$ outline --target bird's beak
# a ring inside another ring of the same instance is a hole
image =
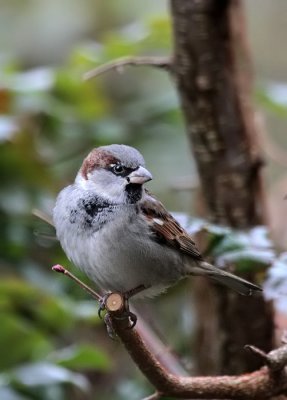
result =
[[[149,181],[152,180],[152,176],[150,172],[145,168],[141,166],[136,170],[130,173],[127,178],[128,178],[129,183],[136,184],[144,184],[144,183]]]

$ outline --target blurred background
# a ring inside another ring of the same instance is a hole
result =
[[[97,317],[97,307],[86,294],[66,279],[51,272],[51,266],[59,262],[72,269],[54,237],[53,228],[33,215],[31,210],[39,209],[51,215],[56,193],[73,179],[84,156],[95,146],[112,143],[123,143],[135,146],[142,152],[154,177],[149,187],[171,210],[193,214],[198,180],[190,147],[187,141],[175,89],[166,73],[144,67],[127,67],[123,73],[111,72],[84,83],[81,75],[96,66],[125,55],[169,55],[172,48],[170,20],[166,1],[90,0],[0,0],[0,243],[0,400],[137,399],[150,392],[145,381],[119,344],[108,339],[104,325]],[[282,216],[286,215],[287,173],[287,57],[281,46],[287,39],[287,1],[253,0],[245,3],[250,45],[255,75],[254,101],[258,110],[258,122],[266,128],[259,139],[266,160],[265,175],[271,224],[279,248],[286,248],[287,230]],[[160,298],[141,304],[141,312],[159,336],[171,344],[188,371],[192,371],[193,317],[189,286],[185,281]]]

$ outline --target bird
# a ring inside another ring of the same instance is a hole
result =
[[[204,260],[191,236],[187,232],[167,210],[161,202],[144,187],[153,177],[146,167],[142,154],[135,148],[122,144],[113,144],[94,148],[85,158],[76,176],[74,183],[61,190],[57,197],[53,213],[53,219],[59,241],[68,258],[105,292],[118,292],[124,295],[125,299],[151,297],[159,294],[180,280],[194,275],[203,276],[228,287],[243,295],[251,295],[262,290],[259,286],[211,264]]]

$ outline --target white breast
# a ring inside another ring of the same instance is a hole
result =
[[[112,290],[124,292],[142,285],[150,289],[148,294],[155,294],[184,276],[184,268],[181,256],[174,250],[158,243],[151,237],[151,233],[147,224],[136,212],[136,207],[125,207],[116,210],[115,214],[109,213],[109,220],[99,228],[99,222],[96,217],[93,227],[83,229],[81,218],[72,223],[70,218],[71,210],[75,205],[71,199],[71,189],[66,188],[59,196],[54,210],[54,218],[57,234],[63,248],[70,260],[87,274],[97,285],[106,290]]]

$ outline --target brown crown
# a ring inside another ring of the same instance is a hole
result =
[[[107,151],[97,149],[93,149],[89,154],[84,160],[80,170],[83,177],[87,180],[88,178],[88,174],[94,170],[94,169],[105,168],[109,165],[113,164],[118,162],[118,159]]]

